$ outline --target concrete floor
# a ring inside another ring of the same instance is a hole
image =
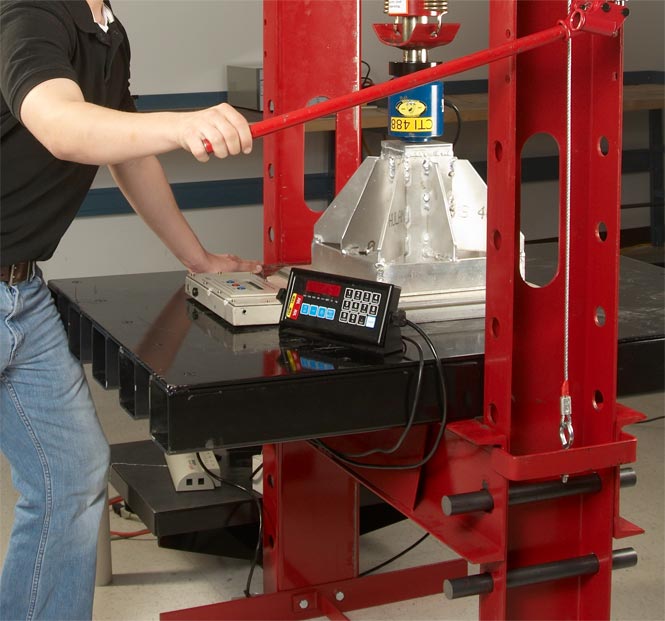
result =
[[[111,542],[113,577],[111,585],[96,588],[94,619],[101,621],[156,620],[160,612],[207,604],[242,597],[249,566],[249,562],[159,548],[151,535],[139,538]],[[622,516],[646,528],[646,535],[617,542],[616,547],[632,546],[638,551],[639,561],[637,567],[615,572],[613,577],[612,620],[665,620],[664,463],[665,446],[663,419],[651,423],[633,426],[628,430],[637,436],[639,456],[637,465],[638,486],[622,490]],[[349,613],[352,620],[385,620],[476,619],[478,613],[477,598],[448,601],[442,594],[425,598]],[[363,536],[361,540],[361,570],[371,567],[389,558],[418,539],[423,532],[412,523],[402,522]],[[103,426],[111,443],[148,439],[147,421],[132,421],[120,408],[116,391],[106,392],[91,380],[93,394]],[[3,558],[12,521],[12,512],[15,499],[6,462],[0,456],[0,560]],[[453,556],[450,551],[429,537],[418,547],[387,567],[384,571],[439,561]],[[625,404],[652,417],[664,415],[664,394],[656,393],[620,400]],[[123,531],[137,530],[142,525],[111,514],[111,529]],[[252,592],[260,592],[262,583],[261,569],[257,569],[252,584]]]

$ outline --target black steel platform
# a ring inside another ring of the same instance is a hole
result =
[[[110,482],[132,512],[139,516],[149,530],[159,539],[159,546],[230,557],[251,559],[254,553],[258,531],[257,505],[251,496],[234,486],[223,485],[215,489],[189,492],[175,492],[162,450],[151,440],[111,445]],[[359,497],[359,533],[369,532],[404,519],[404,516],[362,486]],[[251,491],[252,455],[260,453],[261,446],[223,451],[218,457],[221,478]]]
[[[230,448],[398,427],[405,423],[418,365],[416,350],[410,345],[406,356],[373,357],[344,347],[294,338],[280,340],[277,327],[236,330],[184,295],[184,271],[51,281],[50,286],[68,330],[71,350],[85,362],[90,360],[94,377],[106,388],[119,388],[120,404],[135,418],[149,417],[152,436],[166,451],[175,452],[220,447]],[[665,318],[662,268],[621,257],[618,359],[618,395],[664,389]],[[442,358],[448,391],[449,420],[479,416],[482,408],[483,319],[423,324]],[[432,355],[425,349],[427,364],[417,423],[436,420],[439,412]],[[551,245],[546,245],[537,252],[529,248],[530,273],[550,266]],[[405,327],[402,333],[422,342],[413,330]]]
[[[117,444],[111,446],[111,461],[110,482],[134,513],[139,515],[148,528],[159,538],[200,531],[253,524],[257,521],[256,506],[251,496],[232,486],[219,487],[212,490],[176,493],[161,449],[151,440]],[[220,461],[220,474],[224,479],[251,489],[251,452],[244,450],[236,454],[226,454]],[[260,446],[254,453],[260,453]]]

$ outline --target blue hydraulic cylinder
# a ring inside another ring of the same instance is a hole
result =
[[[444,115],[443,84],[440,80],[408,90],[389,97],[389,135],[410,142],[426,142],[435,137],[441,136],[444,132]]]

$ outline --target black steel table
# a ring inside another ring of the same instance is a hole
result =
[[[418,365],[416,350],[410,346],[406,355],[372,356],[340,346],[292,338],[280,338],[277,327],[235,329],[184,295],[184,271],[50,281],[50,286],[68,331],[71,349],[83,362],[91,362],[94,377],[106,388],[119,388],[120,404],[135,418],[149,417],[153,438],[167,451],[187,451],[217,447],[237,447],[389,428],[404,425]],[[620,287],[618,389],[620,395],[662,389],[665,334],[664,269],[622,257]],[[484,321],[480,319],[423,324],[443,360],[448,392],[449,421],[481,414]],[[429,359],[417,421],[430,422],[437,395],[431,355],[424,351]],[[540,255],[530,250],[531,272],[549,265],[547,246]],[[403,328],[403,334],[420,339],[410,328]]]

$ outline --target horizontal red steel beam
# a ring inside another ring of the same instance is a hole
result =
[[[467,562],[461,558],[379,574],[374,574],[331,583],[269,593],[191,608],[160,613],[160,621],[214,621],[231,620],[278,621],[293,620],[298,621],[324,616],[337,619],[346,619],[345,612],[398,602],[443,593],[443,583],[445,579],[465,577],[468,571]]]

